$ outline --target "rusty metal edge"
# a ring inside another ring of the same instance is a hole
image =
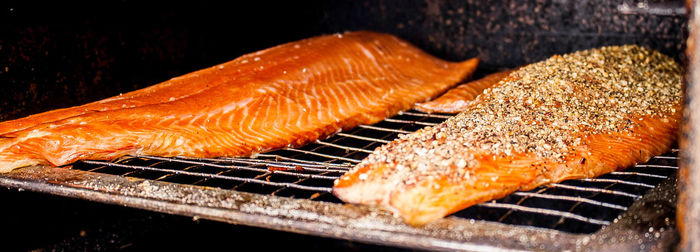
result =
[[[629,226],[630,221],[617,222],[591,235],[574,234],[541,228],[517,226],[484,221],[473,221],[457,218],[446,218],[422,227],[411,227],[389,213],[372,207],[338,204],[255,194],[207,187],[137,179],[56,167],[33,166],[0,175],[0,186],[22,189],[166,213],[304,234],[390,246],[449,251],[542,250],[549,251],[593,249],[597,251],[639,248],[642,243],[648,248],[667,247],[670,231],[658,238],[644,239],[643,233]],[[623,219],[638,219],[633,213]],[[671,188],[675,188],[675,182],[668,182]],[[636,205],[644,204],[637,201]]]
[[[700,251],[700,244],[697,240],[700,235],[700,134],[700,98],[700,47],[695,45],[700,39],[700,11],[698,7],[699,1],[686,0],[686,8],[690,16],[688,27],[689,36],[688,36],[686,53],[687,59],[687,71],[685,84],[682,131],[679,143],[681,150],[679,164],[679,179],[678,187],[679,193],[677,221],[681,239],[678,251]]]

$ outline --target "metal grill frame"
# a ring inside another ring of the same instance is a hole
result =
[[[657,186],[621,180],[600,178],[581,180],[591,182],[620,183],[652,188],[644,197],[620,191],[606,190],[611,193],[634,198],[636,203],[629,207],[585,199],[528,192],[517,192],[513,194],[524,197],[549,197],[555,200],[569,200],[627,211],[613,222],[595,219],[571,213],[496,202],[486,202],[479,205],[486,207],[506,209],[510,211],[535,212],[606,226],[593,234],[575,234],[544,228],[509,225],[495,222],[453,217],[449,217],[423,227],[407,226],[389,213],[372,207],[349,205],[272,196],[203,186],[180,184],[79,170],[39,166],[33,166],[0,175],[0,185],[168,213],[300,233],[402,247],[445,250],[462,250],[525,249],[547,250],[578,249],[594,247],[602,249],[639,249],[670,246],[677,237],[673,223],[668,221],[676,209],[660,209],[653,204],[675,205],[675,175],[665,176],[635,172],[614,172],[619,175],[648,176],[665,180]],[[332,164],[322,163],[323,171],[336,170],[337,176],[309,175],[329,179],[336,178],[351,166],[344,164]],[[426,126],[435,125],[431,123],[388,118],[384,122]],[[201,163],[202,159],[168,158],[143,156],[138,157],[158,160]],[[412,131],[376,126],[359,126],[365,129],[386,131],[404,134]],[[366,149],[338,146],[333,143],[320,140],[315,144],[367,153]],[[84,161],[89,164],[104,165],[101,167],[126,166],[116,162]],[[259,155],[258,159],[222,159],[237,162],[264,162],[265,155]],[[295,166],[294,162],[286,163],[272,161],[264,164],[268,167]],[[430,115],[414,112],[403,112],[404,115],[432,116],[444,119],[448,115]],[[330,192],[330,187],[326,190],[290,183],[292,187]],[[301,149],[291,148],[287,150],[316,155],[319,153]],[[356,163],[357,159],[332,156],[336,160]],[[256,179],[242,181],[266,184],[272,182]],[[283,170],[270,170],[268,174],[291,173]],[[340,133],[340,137],[362,137],[346,133]],[[575,187],[567,184],[555,184],[551,187]],[[210,174],[208,178],[226,178],[218,174]],[[373,139],[375,143],[383,144],[389,140]],[[182,169],[179,174],[192,173]]]
[[[283,150],[256,155],[251,158],[195,158],[187,157],[129,156],[110,161],[86,160],[73,165],[74,169],[161,181],[218,187],[222,189],[259,193],[268,195],[311,199],[338,203],[342,202],[331,195],[332,182],[369,154],[376,147],[387,143],[399,134],[405,134],[422,127],[437,125],[453,115],[429,114],[414,111],[407,111],[374,125],[363,125],[350,131],[297,148],[288,147]],[[572,180],[540,187],[528,192],[515,192],[505,198],[479,204],[473,208],[458,212],[455,216],[470,219],[494,221],[509,224],[534,226],[576,233],[592,233],[609,224],[635,200],[639,199],[643,193],[677,171],[677,149],[670,153],[653,158],[650,162],[622,171],[612,172],[597,178]]]

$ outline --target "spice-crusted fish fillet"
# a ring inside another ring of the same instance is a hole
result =
[[[17,167],[39,164],[65,165],[80,159],[111,159],[128,154],[210,157],[225,156],[245,156],[287,146],[298,146],[358,125],[374,123],[437,95],[459,82],[475,70],[478,60],[474,58],[458,64],[437,59],[392,35],[363,31],[321,36],[285,44],[240,57],[232,61],[188,74],[147,88],[82,106],[52,111],[0,124],[0,172],[6,172]]]
[[[506,70],[496,73],[490,74],[480,79],[471,81],[467,83],[459,85],[456,87],[449,90],[444,94],[434,100],[423,103],[419,103],[414,106],[414,109],[422,112],[431,113],[458,113],[465,110],[473,100],[477,96],[482,93],[484,89],[491,87],[510,74],[513,70]]]
[[[502,197],[516,190],[529,190],[546,183],[576,178],[592,177],[631,166],[667,151],[675,141],[680,119],[681,85],[681,67],[672,59],[657,52],[635,46],[614,46],[551,57],[545,61],[523,67],[478,97],[465,111],[437,126],[422,129],[378,148],[359,164],[336,181],[333,193],[345,202],[377,205],[392,210],[410,224],[424,224],[480,202]]]

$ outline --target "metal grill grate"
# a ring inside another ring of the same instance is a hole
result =
[[[374,148],[387,143],[401,134],[406,134],[427,126],[436,125],[451,116],[408,111],[373,125],[360,126],[349,132],[341,132],[328,139],[318,141],[300,148],[289,148],[258,155],[251,158],[219,158],[213,159],[201,158],[141,156],[129,156],[112,161],[82,161],[73,165],[73,169],[177,183],[207,186],[231,190],[338,203],[342,203],[330,193],[333,181],[370,153]],[[475,220],[497,221],[510,224],[542,227],[575,233],[592,233],[609,224],[647,191],[677,171],[677,148],[670,153],[653,158],[650,162],[592,179],[571,180],[545,186],[526,192],[516,192],[502,199],[479,204],[454,214],[453,216]]]

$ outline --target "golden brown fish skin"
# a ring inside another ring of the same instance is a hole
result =
[[[507,70],[490,74],[480,79],[471,81],[467,83],[461,84],[456,87],[449,90],[446,93],[435,99],[424,103],[419,103],[414,106],[414,109],[426,113],[458,113],[465,110],[469,105],[471,101],[475,99],[478,95],[482,93],[484,89],[491,87],[503,79],[516,69]]]
[[[37,164],[65,165],[81,159],[110,159],[129,154],[208,157],[229,156],[245,156],[287,146],[299,146],[360,124],[374,123],[408,108],[414,103],[427,100],[456,84],[475,70],[478,60],[472,59],[459,63],[447,62],[431,56],[417,48],[391,35],[364,31],[316,37],[289,43],[246,55],[229,62],[198,71],[137,91],[81,106],[48,112],[0,124],[0,172],[6,172],[18,167]]]
[[[391,210],[410,224],[422,225],[475,204],[502,197],[517,190],[530,190],[541,185],[568,179],[593,177],[628,167],[668,151],[677,138],[681,113],[681,96],[682,68],[666,55],[635,46],[614,46],[553,57],[545,61],[523,67],[477,97],[467,110],[434,127],[428,127],[379,147],[358,165],[335,182],[333,193],[344,202],[375,205]]]

